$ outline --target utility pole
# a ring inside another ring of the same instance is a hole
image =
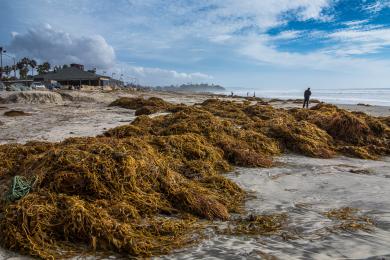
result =
[[[3,67],[2,61],[3,47],[0,47],[0,81],[2,79]]]
[[[14,67],[14,76],[16,80],[16,58],[12,56],[5,53],[7,51],[4,51],[4,55],[8,57],[13,59]]]

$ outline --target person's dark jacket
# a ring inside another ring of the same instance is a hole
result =
[[[310,90],[306,90],[304,93],[304,97],[305,99],[309,99],[311,95],[311,91]]]

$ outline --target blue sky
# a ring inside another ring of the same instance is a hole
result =
[[[8,52],[18,57],[27,56],[54,64],[78,62],[108,73],[124,74],[127,80],[135,77],[143,84],[160,85],[196,82],[218,83],[228,87],[237,87],[263,89],[299,89],[309,85],[315,88],[367,88],[390,87],[390,0],[197,0],[118,0],[114,1],[94,0],[70,0],[66,1],[48,0],[0,0],[0,44],[6,47]]]

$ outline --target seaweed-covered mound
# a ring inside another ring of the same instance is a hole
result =
[[[335,107],[337,106],[321,103],[308,110],[304,110],[294,111],[294,115],[298,120],[302,120],[310,122],[316,125],[327,132],[334,139],[335,149],[340,152],[346,155],[369,159],[373,159],[390,153],[390,142],[389,127],[380,120],[380,118],[369,116],[361,112],[351,112]]]
[[[138,117],[131,125],[118,127],[107,131],[104,135],[113,137],[124,138],[129,136],[146,135],[160,136],[181,135],[191,133],[201,136],[207,140],[210,144],[219,148],[223,151],[224,158],[234,165],[243,166],[256,166],[267,167],[272,166],[272,160],[271,156],[280,154],[278,143],[261,133],[238,128],[236,124],[228,120],[224,120],[202,109],[190,107],[186,107],[172,114],[151,118],[144,116]]]
[[[28,116],[32,114],[28,113],[27,113],[23,111],[17,110],[12,110],[4,112],[4,116],[10,117],[23,116]]]
[[[224,151],[224,157],[232,164],[242,166],[258,166],[267,167],[272,165],[272,156],[277,155],[286,150],[314,157],[329,158],[338,154],[368,159],[374,159],[384,155],[390,154],[390,132],[387,118],[377,118],[361,113],[347,111],[328,104],[321,103],[310,109],[277,109],[261,103],[252,104],[248,101],[240,102],[210,99],[194,106],[172,106],[169,110],[173,114],[155,118],[139,117],[130,125],[109,130],[105,135],[119,137],[134,136],[148,134],[160,136],[165,136],[174,134],[195,133],[204,137],[211,143]]]
[[[198,135],[186,134],[186,135],[163,137],[131,137],[119,139],[106,137],[90,138],[73,138],[57,144],[43,143],[32,143],[24,145],[0,145],[0,182],[9,184],[12,177],[17,175],[29,180],[35,179],[32,190],[28,195],[17,201],[3,201],[0,210],[0,243],[7,248],[43,258],[61,258],[73,252],[80,252],[80,245],[90,250],[109,250],[126,255],[143,256],[164,253],[173,248],[191,242],[190,231],[195,228],[194,217],[210,219],[229,219],[229,211],[238,211],[238,206],[244,197],[240,187],[218,174],[230,169],[220,150],[210,145]]]
[[[135,114],[138,115],[147,115],[166,110],[170,108],[174,107],[174,105],[163,100],[163,99],[155,97],[150,97],[149,99],[139,98],[122,97],[110,103],[110,106],[117,106],[125,108],[130,109],[136,110]]]

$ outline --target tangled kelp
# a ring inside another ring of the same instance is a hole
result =
[[[230,221],[230,222],[227,228],[217,229],[218,233],[230,235],[271,235],[275,234],[283,229],[286,225],[288,218],[286,214],[255,215],[252,214],[248,216],[243,218],[238,218],[234,220]]]
[[[27,116],[31,115],[30,113],[26,113],[26,112],[18,110],[12,110],[4,112],[4,116],[11,117],[23,116]]]
[[[40,143],[14,146],[7,145],[0,146],[0,157],[5,158],[0,169],[1,183],[16,174],[27,177],[35,176],[36,180],[31,192],[15,203],[2,201],[0,213],[5,217],[0,218],[0,241],[3,246],[35,256],[46,258],[64,257],[62,253],[69,253],[80,250],[77,245],[81,244],[92,250],[111,250],[123,254],[147,256],[166,252],[170,249],[191,242],[190,231],[197,227],[193,217],[187,218],[185,214],[208,219],[227,219],[230,211],[238,211],[234,205],[238,205],[243,198],[243,192],[239,187],[218,173],[228,170],[229,166],[223,159],[220,151],[201,140],[197,146],[192,145],[197,137],[192,135],[158,137],[137,138],[133,137],[119,139],[103,137],[95,138],[73,138],[57,144]],[[180,150],[180,155],[175,154]]]
[[[388,117],[382,117],[378,119],[381,121],[381,122],[389,127],[390,127],[390,116]]]
[[[271,156],[280,154],[283,150],[287,150],[313,157],[329,158],[339,154],[368,159],[375,159],[383,155],[390,154],[390,131],[386,119],[372,117],[365,114],[346,111],[335,106],[321,103],[309,110],[305,109],[277,109],[268,105],[258,104],[252,104],[248,101],[240,102],[210,99],[191,107],[182,105],[168,109],[174,114],[152,119],[146,117],[136,121],[132,124],[107,132],[116,136],[120,132],[125,136],[129,135],[134,136],[144,132],[154,135],[166,135],[188,133],[196,133],[205,137],[208,141],[224,150],[226,158],[235,165],[248,166],[271,166]],[[258,135],[256,140],[246,140],[248,136]],[[260,162],[255,160],[255,158],[261,158]]]
[[[135,114],[138,116],[139,115],[148,115],[174,107],[175,106],[167,102],[160,98],[154,97],[150,97],[149,99],[139,98],[122,97],[110,103],[110,106],[117,106],[125,108],[130,109],[136,110]]]
[[[269,156],[280,154],[279,145],[265,135],[249,130],[240,129],[232,122],[227,120],[223,120],[204,110],[197,108],[186,107],[172,114],[151,118],[145,116],[137,117],[130,126],[124,126],[112,129],[106,132],[105,135],[120,138],[125,138],[129,136],[146,135],[160,136],[179,135],[190,133],[196,134],[205,138],[210,143],[223,151],[223,157],[233,164],[241,166],[257,166],[268,167],[272,165],[272,158]]]
[[[343,207],[345,208],[333,209],[328,211],[324,213],[325,216],[332,220],[340,222],[340,223],[332,227],[330,231],[341,229],[341,230],[354,231],[360,230],[371,231],[375,224],[374,220],[368,216],[364,215],[358,214],[359,210],[355,208],[347,207]]]
[[[310,110],[304,110],[294,111],[294,116],[299,120],[304,120],[313,123],[318,127],[326,131],[329,135],[333,137],[335,146],[335,150],[343,154],[350,156],[368,159],[373,159],[383,155],[390,154],[390,141],[389,128],[378,118],[372,117],[360,112],[351,112],[337,108],[335,105],[321,104],[317,105]]]

